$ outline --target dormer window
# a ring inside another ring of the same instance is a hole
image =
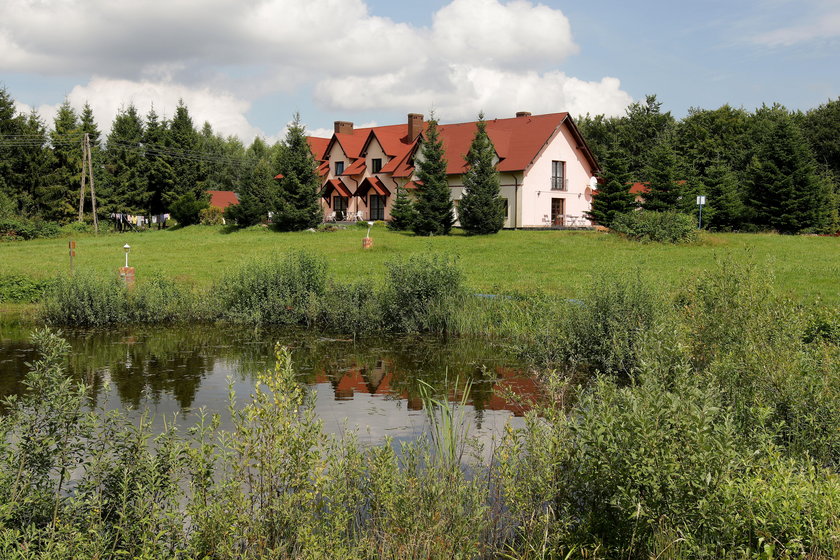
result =
[[[373,158],[371,161],[371,172],[374,173],[378,173],[381,171],[382,165],[382,159],[380,158]]]
[[[339,161],[335,162],[335,174],[336,176],[341,175],[344,171],[344,162],[342,161]]]

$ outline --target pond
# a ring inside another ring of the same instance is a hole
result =
[[[275,331],[206,326],[187,327],[143,327],[61,331],[72,347],[67,373],[89,385],[92,408],[103,411],[121,409],[134,416],[148,409],[158,426],[173,420],[185,428],[194,424],[202,410],[220,415],[222,427],[229,427],[228,396],[230,386],[236,392],[238,407],[251,395],[258,372],[273,367],[275,343],[291,348],[295,370],[301,380],[313,388],[317,396],[316,411],[328,432],[337,433],[353,429],[363,443],[378,444],[388,435],[398,441],[415,439],[426,430],[427,420],[420,394],[421,381],[430,384],[437,394],[459,402],[466,382],[471,384],[467,407],[471,435],[488,445],[501,434],[506,423],[521,425],[526,401],[537,395],[537,387],[509,346],[487,340],[414,336],[381,336],[362,339],[324,336],[301,330]],[[0,324],[0,398],[25,391],[22,382],[28,369],[26,363],[36,358],[37,352],[28,339],[30,328]]]

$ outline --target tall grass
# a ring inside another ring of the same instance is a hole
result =
[[[119,324],[157,324],[206,320],[209,315],[207,309],[202,307],[197,296],[162,276],[154,276],[141,282],[131,291],[116,277],[100,277],[83,271],[71,277],[58,279],[48,291],[39,313],[41,320],[50,325],[89,326],[98,327]]]
[[[772,429],[750,430],[745,421],[772,405],[767,402],[737,403],[711,370],[713,361],[696,362],[696,349],[685,345],[679,358],[669,355],[663,364],[651,352],[625,378],[602,374],[581,385],[557,373],[545,372],[546,400],[527,416],[523,429],[509,428],[487,463],[477,460],[462,421],[468,389],[459,405],[442,401],[426,386],[425,403],[432,435],[413,443],[361,446],[351,432],[337,437],[325,433],[313,407],[314,394],[297,380],[288,351],[278,347],[274,369],[260,373],[253,394],[241,404],[231,389],[232,429],[220,429],[218,416],[204,416],[185,434],[170,425],[153,435],[148,416],[133,424],[119,413],[87,412],[86,387],[71,383],[63,370],[67,344],[54,334],[43,330],[35,335],[42,352],[27,379],[29,393],[6,401],[7,414],[0,422],[0,557],[13,559],[82,557],[101,558],[548,558],[836,558],[840,551],[840,478],[836,469],[782,441]],[[837,375],[837,354],[833,354],[828,375]],[[756,408],[754,415],[741,415],[742,405]],[[826,412],[839,412],[837,399]]]

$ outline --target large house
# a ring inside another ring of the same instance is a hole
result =
[[[584,215],[590,207],[598,164],[568,112],[538,115],[520,111],[514,118],[488,120],[486,130],[496,150],[502,197],[506,200],[507,215],[505,223],[506,228],[551,227],[578,227],[591,225]],[[421,114],[411,113],[405,124],[354,129],[352,122],[336,121],[332,138],[309,138],[310,146],[319,164],[319,172],[323,178],[322,199],[327,220],[361,219],[368,220],[387,220],[399,186],[411,191],[417,188],[416,163],[422,156],[420,148],[427,124]],[[438,128],[443,145],[451,194],[456,206],[463,195],[463,177],[467,169],[465,157],[476,132],[476,122],[453,124],[438,124]]]

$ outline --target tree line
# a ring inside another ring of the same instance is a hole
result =
[[[226,190],[239,191],[241,186],[271,181],[280,158],[281,144],[270,145],[257,136],[247,147],[235,136],[222,137],[207,121],[197,129],[186,105],[181,100],[171,118],[161,117],[152,106],[144,117],[132,103],[118,111],[107,135],[102,133],[87,103],[79,114],[66,100],[59,108],[50,129],[36,112],[21,114],[16,111],[14,101],[5,89],[0,88],[0,213],[61,223],[71,222],[78,217],[82,162],[82,141],[86,133],[90,141],[98,213],[104,216],[119,213],[151,216],[170,212],[175,207],[206,200],[206,190]],[[84,207],[85,214],[91,213],[89,194]]]
[[[197,220],[198,209],[206,205],[206,190],[230,190],[238,193],[241,203],[226,215],[241,227],[262,222],[270,213],[280,229],[303,229],[321,222],[318,190],[321,183],[298,115],[283,141],[270,145],[257,136],[247,148],[237,137],[218,135],[207,121],[197,130],[185,104],[180,102],[171,118],[161,117],[152,106],[144,117],[132,103],[120,110],[106,135],[101,132],[87,103],[79,113],[65,100],[49,128],[37,113],[19,114],[9,93],[0,87],[0,216],[19,216],[66,224],[78,216],[83,136],[90,138],[98,211],[103,216],[115,213],[154,215],[178,211],[179,216]],[[603,169],[590,217],[599,224],[611,226],[617,216],[638,207],[629,185],[636,182],[644,183],[642,208],[696,213],[695,196],[705,194],[704,226],[721,231],[836,232],[840,226],[840,98],[805,112],[789,111],[780,105],[764,106],[752,112],[726,105],[714,110],[692,108],[682,121],[665,112],[654,94],[629,106],[622,117],[584,116],[577,123]],[[454,216],[435,119],[431,119],[418,160],[418,187],[414,198],[399,188],[392,211],[392,226],[422,235],[450,233]],[[465,193],[457,210],[461,226],[471,233],[491,233],[502,228],[504,213],[493,158],[494,151],[480,114],[473,144],[466,157],[469,169],[464,181]],[[89,197],[83,210],[91,211]]]
[[[703,194],[706,198],[703,214],[704,226],[716,231],[778,231],[784,233],[834,233],[840,225],[840,99],[830,101],[806,112],[788,110],[781,105],[763,106],[752,112],[725,105],[713,110],[692,108],[682,120],[675,119],[652,94],[644,100],[630,105],[622,117],[587,116],[579,119],[578,126],[603,169],[590,217],[599,224],[610,227],[618,216],[637,208],[636,195],[629,192],[629,184],[644,183],[641,208],[656,211],[671,210],[697,214],[696,197]]]

